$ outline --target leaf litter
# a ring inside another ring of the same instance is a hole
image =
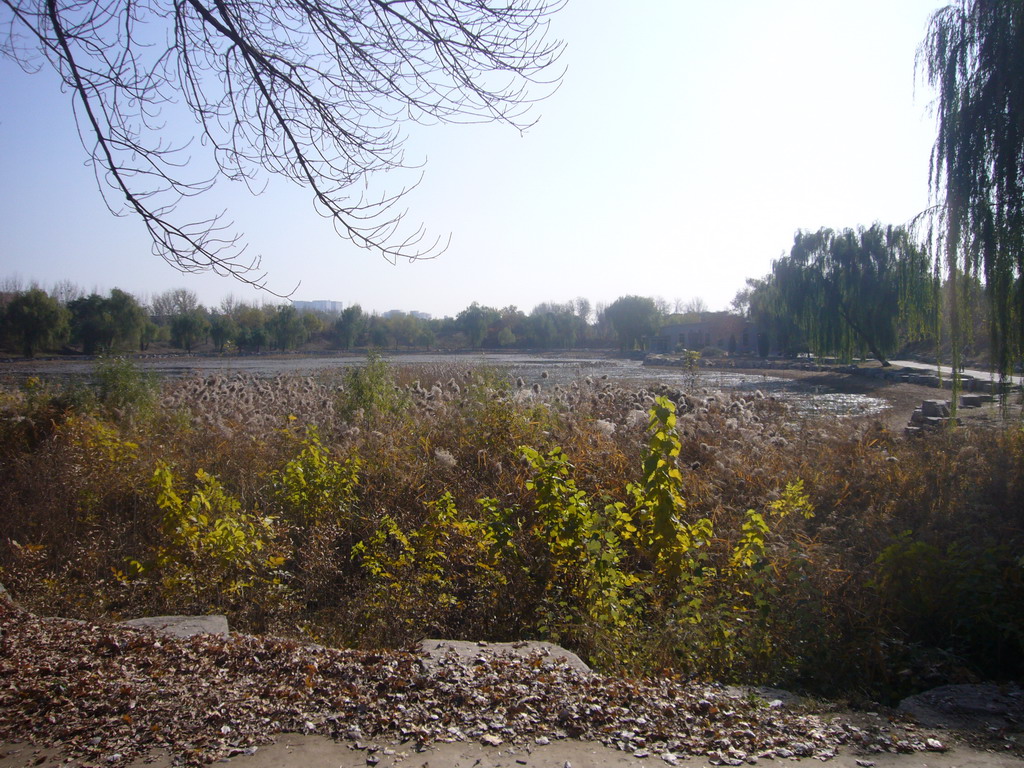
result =
[[[410,652],[338,650],[287,639],[232,634],[228,637],[207,634],[181,639],[140,628],[40,617],[0,599],[0,741],[27,740],[40,746],[55,747],[90,764],[117,765],[157,749],[166,749],[179,764],[198,765],[256,750],[281,733],[316,733],[350,741],[356,749],[378,750],[368,740],[396,740],[418,750],[434,742],[473,741],[491,745],[540,744],[567,737],[600,742],[638,756],[656,755],[671,764],[680,757],[699,756],[714,764],[736,766],[763,758],[813,757],[827,761],[841,745],[853,745],[868,753],[935,749],[924,737],[902,738],[887,729],[863,727],[772,706],[754,697],[735,696],[722,687],[667,679],[632,680],[583,672],[538,653],[523,657],[508,654],[464,660],[452,652],[428,667],[421,656]]]

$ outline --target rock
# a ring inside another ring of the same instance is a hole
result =
[[[950,411],[948,402],[944,400],[922,400],[921,409],[925,417],[949,417]]]
[[[138,618],[125,621],[120,623],[127,626],[152,629],[154,631],[182,638],[186,638],[199,634],[212,634],[227,637],[229,633],[227,618],[222,615],[208,615],[204,616],[162,616]]]
[[[550,642],[538,641],[526,641],[511,643],[495,643],[479,644],[474,642],[438,639],[425,639],[420,644],[420,651],[428,669],[436,669],[443,658],[450,652],[454,652],[463,663],[469,664],[478,663],[494,657],[509,654],[515,656],[526,657],[538,652],[552,661],[563,660],[568,667],[586,673],[591,673],[589,666],[574,653]]]
[[[724,689],[728,695],[737,698],[747,699],[754,698],[761,700],[768,707],[774,709],[797,706],[806,702],[802,697],[787,690],[765,686],[728,686]]]
[[[960,729],[1001,729],[1020,730],[1024,724],[1024,690],[1015,685],[1002,686],[993,684],[964,684],[960,685],[945,685],[905,699],[899,705],[898,709],[912,716],[920,723],[928,727],[944,727]]]

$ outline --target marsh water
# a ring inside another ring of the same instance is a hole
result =
[[[787,402],[802,415],[871,415],[887,408],[885,400],[860,394],[838,393],[773,376],[704,369],[691,373],[678,368],[648,367],[638,361],[614,358],[545,356],[518,354],[414,354],[382,355],[394,365],[422,367],[426,376],[439,365],[487,367],[505,372],[511,379],[522,378],[527,385],[539,384],[544,387],[562,386],[588,378],[638,387],[656,383],[662,383],[689,391],[703,388],[759,391]],[[322,374],[365,364],[366,357],[361,355],[312,355],[290,355],[198,356],[175,355],[140,357],[134,359],[139,367],[169,378],[234,374],[239,373],[263,377]],[[88,380],[97,362],[91,359],[46,359],[0,363],[0,377],[9,381],[23,380],[29,376],[60,377]]]

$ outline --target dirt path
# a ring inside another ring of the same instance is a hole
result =
[[[685,768],[704,768],[710,764],[706,758],[680,758],[673,762],[670,757],[657,754],[639,757],[593,742],[565,739],[542,746],[518,747],[489,747],[467,742],[435,745],[423,751],[417,751],[406,744],[379,742],[369,745],[376,749],[359,748],[353,743],[316,735],[283,734],[274,743],[221,762],[234,768],[461,768],[663,768],[670,765]],[[1024,760],[1007,750],[985,749],[949,740],[949,750],[944,752],[861,754],[845,749],[825,764],[837,768],[1024,768]],[[29,744],[0,744],[0,768],[20,768],[31,766],[46,768],[85,766],[90,763],[71,761],[55,750],[34,749]],[[129,763],[118,763],[133,768],[170,768],[175,764],[166,753],[154,752]],[[759,759],[756,764],[765,768],[794,768],[794,763],[810,767],[822,764],[813,758]]]

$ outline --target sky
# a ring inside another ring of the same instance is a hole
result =
[[[523,134],[505,125],[408,127],[405,154],[423,170],[372,181],[375,188],[393,191],[421,179],[403,202],[408,221],[452,242],[437,259],[393,264],[340,238],[314,210],[309,191],[274,178],[259,197],[231,184],[204,202],[213,212],[225,208],[267,274],[267,286],[294,299],[359,303],[366,311],[411,310],[452,316],[474,301],[494,307],[516,306],[527,312],[537,304],[585,297],[598,306],[632,293],[676,302],[699,298],[712,310],[725,309],[747,280],[770,273],[772,261],[790,250],[795,231],[907,223],[929,205],[928,162],[936,128],[930,107],[934,95],[915,71],[915,57],[931,13],[945,3],[921,0],[736,0],[727,4],[688,0],[572,0],[552,21],[550,35],[566,42],[563,83],[531,113],[538,122]],[[28,75],[8,60],[0,60],[0,275],[48,286],[65,278],[89,291],[119,287],[143,298],[170,288],[187,287],[213,308],[227,295],[254,302],[280,300],[222,276],[181,274],[153,255],[141,221],[111,215],[98,192],[75,126],[70,97],[50,70]]]

